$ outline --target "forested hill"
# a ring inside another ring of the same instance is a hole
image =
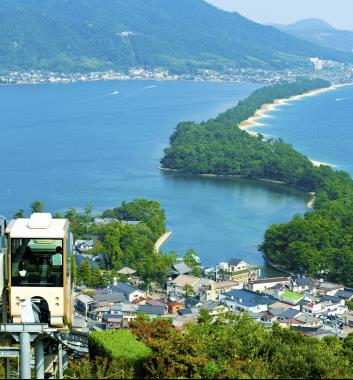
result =
[[[277,265],[295,273],[302,272],[312,276],[323,277],[353,287],[353,182],[348,173],[334,170],[327,166],[314,167],[308,159],[280,139],[276,140],[264,141],[260,135],[253,137],[235,126],[250,117],[258,107],[275,99],[298,94],[314,88],[328,86],[327,82],[320,80],[301,80],[295,83],[267,87],[257,90],[234,108],[209,121],[198,124],[190,122],[180,123],[171,138],[171,147],[167,148],[162,162],[162,166],[191,173],[210,173],[224,175],[240,175],[252,178],[261,178],[284,181],[288,184],[316,193],[315,210],[304,215],[297,215],[288,223],[270,226],[266,233],[260,249],[269,260]]]
[[[213,68],[218,69],[237,66],[263,68],[299,67],[308,64],[308,57],[318,56],[324,59],[353,62],[353,54],[340,52],[297,39],[272,27],[260,25],[249,20],[236,13],[229,13],[218,9],[201,0],[1,0],[0,15],[0,71],[40,69],[59,71],[87,71],[128,68],[134,66],[142,66],[146,68],[162,67],[177,72],[189,72],[198,68]]]
[[[171,146],[165,150],[165,155],[161,161],[163,167],[196,174],[239,175],[251,178],[275,180],[282,181],[309,191],[316,191],[316,186],[319,181],[313,171],[313,166],[309,159],[299,153],[281,139],[265,141],[261,136],[257,137],[251,136],[237,127],[241,123],[249,118],[264,104],[271,103],[276,99],[285,98],[312,90],[329,86],[328,82],[320,79],[310,80],[302,79],[295,82],[266,87],[257,90],[235,107],[206,122],[199,123],[189,122],[183,122],[178,125],[170,140]]]

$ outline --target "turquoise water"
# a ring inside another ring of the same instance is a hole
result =
[[[307,97],[303,98],[299,101],[291,101],[289,105],[281,106],[277,111],[269,112],[270,118],[260,120],[265,126],[252,129],[260,132],[267,137],[282,137],[286,141],[290,143],[298,150],[312,159],[333,165],[339,170],[344,170],[353,175],[353,156],[352,152],[353,144],[353,86],[342,87],[333,91],[326,92],[312,97]]]
[[[0,86],[0,158],[1,166],[0,189],[0,213],[10,217],[20,208],[26,208],[34,200],[44,200],[48,211],[59,211],[72,207],[81,209],[90,201],[97,211],[116,206],[123,200],[128,201],[138,197],[159,200],[167,215],[168,226],[173,232],[172,239],[164,246],[164,250],[176,250],[182,254],[189,248],[195,248],[206,266],[231,257],[241,258],[262,265],[263,261],[255,246],[262,240],[264,231],[272,223],[285,222],[296,213],[306,211],[307,195],[278,184],[237,179],[195,177],[158,171],[159,160],[177,123],[184,120],[203,121],[235,105],[258,86],[252,84],[236,83],[180,82],[155,82],[127,81],[123,82],[97,82],[61,85],[46,85]]]

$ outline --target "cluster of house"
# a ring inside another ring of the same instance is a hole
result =
[[[119,272],[130,277],[130,284],[116,281],[105,289],[96,289],[92,296],[80,294],[76,297],[76,310],[93,329],[113,329],[128,328],[129,322],[142,313],[150,318],[165,317],[171,318],[174,327],[181,330],[186,323],[196,321],[202,308],[214,316],[227,311],[235,313],[246,312],[254,319],[267,326],[272,326],[274,322],[284,327],[291,327],[307,335],[320,337],[331,335],[342,337],[353,331],[353,314],[346,305],[353,299],[353,291],[346,289],[341,285],[323,281],[319,281],[306,277],[284,277],[259,279],[259,269],[240,260],[231,259],[228,263],[220,263],[213,272],[204,267],[203,277],[195,277],[192,273],[192,269],[182,262],[173,265],[165,292],[161,295],[150,295],[132,285],[135,272],[129,268],[124,268]]]

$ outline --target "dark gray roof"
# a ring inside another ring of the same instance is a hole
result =
[[[300,315],[300,311],[299,311],[295,309],[289,308],[291,309],[288,309],[281,314],[281,316],[285,318],[286,319],[290,319],[295,318],[299,313]]]
[[[223,294],[228,298],[226,299],[230,300],[233,298],[239,303],[240,303],[247,307],[254,307],[262,304],[263,305],[270,305],[277,302],[278,301],[274,299],[269,297],[258,294],[258,293],[242,289],[236,289],[229,292]]]
[[[232,258],[228,261],[228,265],[232,265],[236,266],[237,265],[244,260]]]
[[[297,303],[297,305],[302,306],[304,306],[312,302],[307,300],[302,299],[302,300]]]
[[[303,277],[305,278],[299,277],[295,278],[294,280],[298,286],[312,286],[314,282],[311,278]]]
[[[345,299],[349,298],[353,296],[353,291],[347,290],[346,289],[344,290],[339,291],[336,293],[336,297],[344,298]]]
[[[162,306],[143,305],[139,305],[138,308],[138,312],[140,313],[154,315],[163,315],[164,313],[164,307]]]
[[[200,309],[205,309],[209,311],[213,311],[212,310],[220,305],[218,302],[214,301],[208,301],[204,302],[202,306],[201,305]]]
[[[100,302],[105,301],[115,303],[125,302],[126,300],[124,293],[120,292],[113,292],[115,293],[105,294],[96,294],[93,298],[95,301]]]
[[[187,309],[178,310],[178,314],[182,316],[192,314],[192,310],[187,308]]]
[[[179,274],[181,275],[189,273],[193,270],[183,262],[178,262],[180,263],[173,264],[172,267],[174,271],[175,274]]]
[[[340,303],[342,300],[342,298],[335,296],[325,295],[321,297],[322,301],[326,301],[334,303]]]
[[[200,303],[200,300],[193,298],[187,298],[185,301],[185,305],[188,307],[193,307]]]
[[[128,284],[122,282],[118,282],[115,286],[112,287],[112,291],[115,292],[121,292],[128,295],[136,291],[136,290],[140,291],[142,291]]]

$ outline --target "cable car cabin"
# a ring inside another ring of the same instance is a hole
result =
[[[13,323],[23,323],[28,322],[26,314],[23,310],[23,304],[30,301],[40,317],[38,322],[47,323],[54,327],[65,327],[71,324],[72,316],[72,295],[70,261],[72,253],[72,240],[68,219],[53,219],[50,213],[35,213],[28,219],[20,219],[12,220],[6,229],[8,241],[8,274],[9,308],[10,317]]]

